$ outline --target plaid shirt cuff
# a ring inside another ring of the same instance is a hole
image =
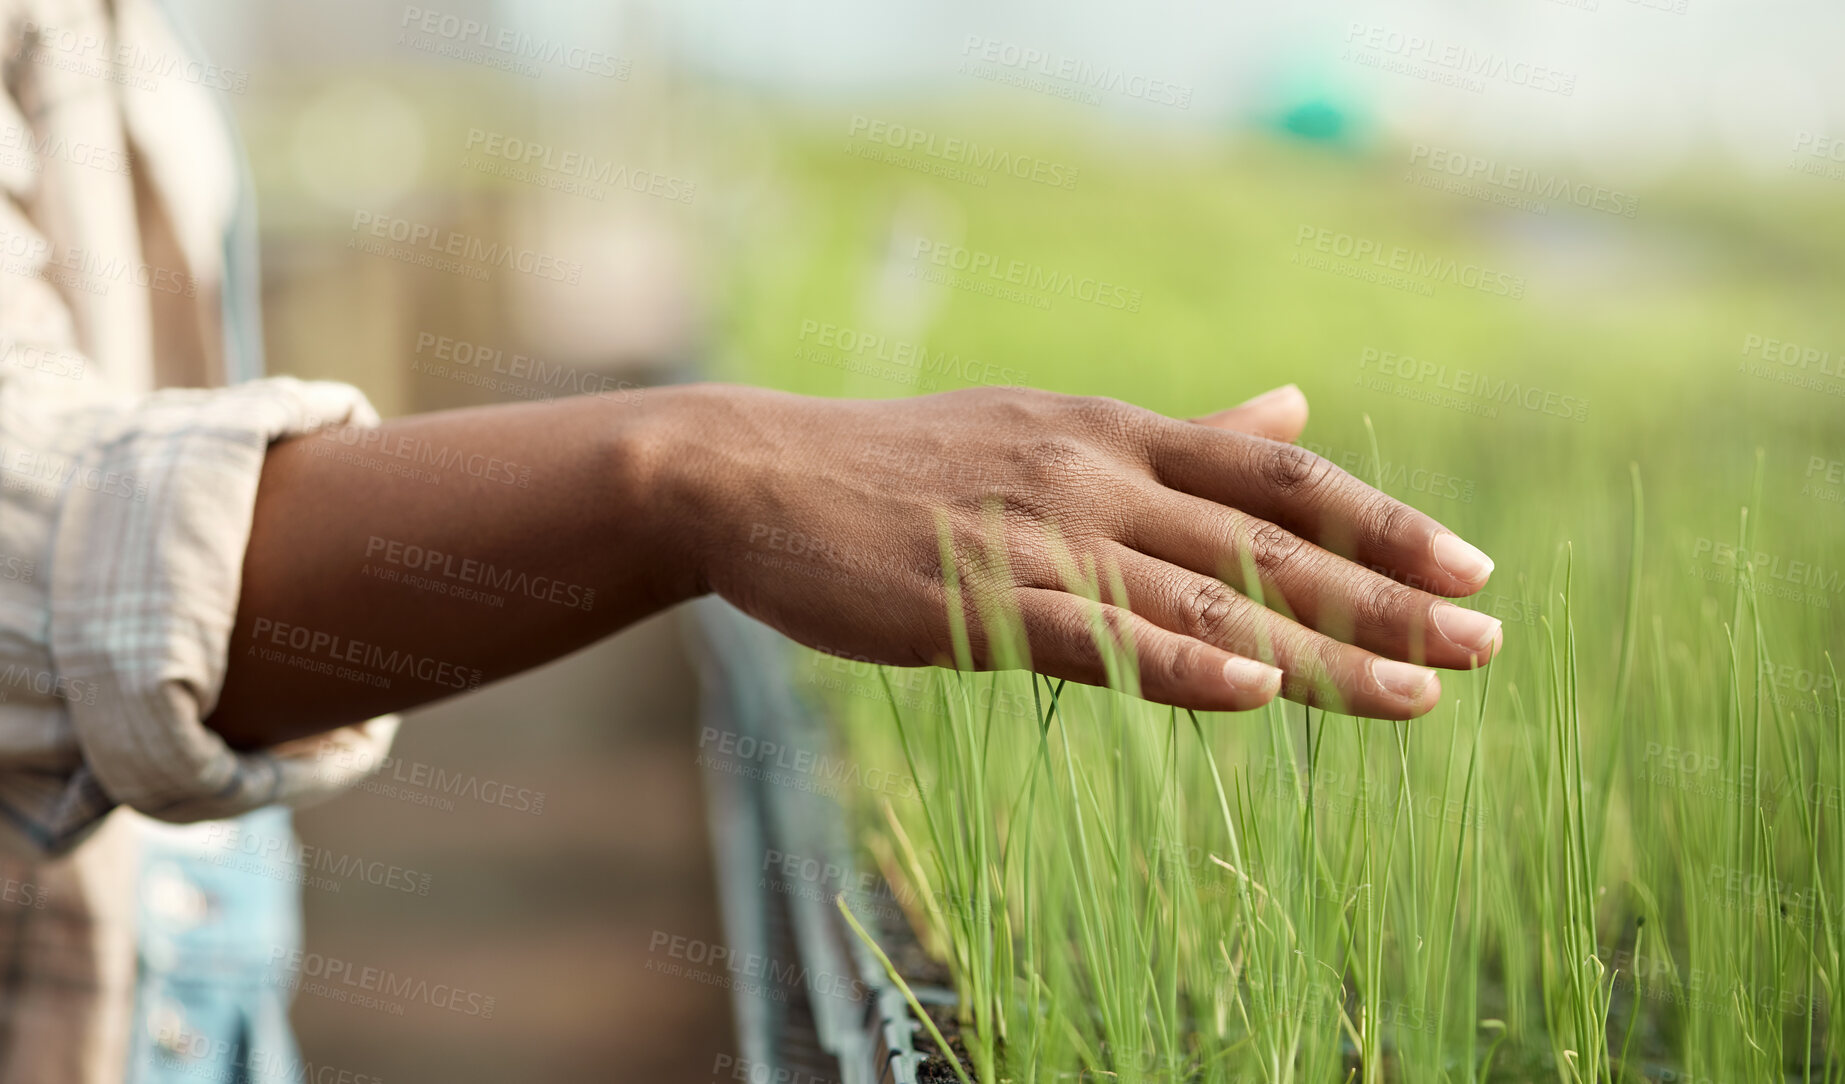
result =
[[[166,390],[101,422],[64,497],[52,541],[49,587],[49,645],[59,676],[84,694],[67,698],[70,721],[83,761],[74,774],[43,790],[27,818],[29,831],[51,850],[68,846],[118,803],[167,821],[191,821],[231,817],[273,803],[300,804],[334,793],[361,779],[389,745],[397,720],[389,716],[266,751],[236,752],[203,723],[222,688],[259,477],[269,443],[331,424],[376,425],[378,418],[359,391],[344,385],[278,378],[220,390]]]

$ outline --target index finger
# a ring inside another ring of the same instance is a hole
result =
[[[1150,448],[1152,470],[1163,485],[1261,517],[1330,550],[1412,585],[1450,597],[1473,594],[1484,585],[1494,566],[1490,558],[1428,515],[1361,482],[1326,459],[1296,445],[1237,432],[1175,422],[1156,429]]]

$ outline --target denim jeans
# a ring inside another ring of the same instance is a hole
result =
[[[290,813],[284,808],[268,808],[231,820],[150,836],[142,847],[138,917],[138,971],[135,1013],[129,1044],[128,1084],[317,1084],[300,1061],[288,1020],[293,958],[301,941],[299,866],[288,857],[296,853]]]

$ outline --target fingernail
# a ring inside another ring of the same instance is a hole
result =
[[[1434,624],[1441,635],[1455,645],[1484,656],[1497,649],[1502,633],[1502,625],[1500,621],[1485,614],[1456,605],[1442,604],[1434,608]]]
[[[1380,657],[1372,660],[1370,664],[1371,676],[1378,685],[1390,694],[1409,700],[1418,700],[1435,678],[1434,672],[1426,668]]]
[[[1296,384],[1290,383],[1263,393],[1246,401],[1240,405],[1244,407],[1251,407],[1265,405],[1284,398],[1304,398],[1303,394]]]
[[[1433,546],[1434,557],[1438,565],[1451,575],[1467,583],[1483,583],[1493,571],[1494,563],[1486,554],[1450,532],[1443,531],[1436,535]]]
[[[1272,695],[1279,690],[1283,673],[1277,668],[1248,658],[1231,657],[1225,661],[1223,669],[1226,682],[1236,688]]]

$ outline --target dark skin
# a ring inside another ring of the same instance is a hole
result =
[[[1291,386],[1205,419],[1178,421],[1115,401],[1016,389],[977,389],[892,401],[824,400],[740,387],[707,385],[404,417],[371,432],[335,431],[274,444],[261,478],[225,684],[206,722],[237,748],[264,747],[442,698],[552,660],[670,606],[712,591],[797,640],[835,653],[906,666],[953,661],[941,531],[952,540],[974,665],[1006,663],[981,614],[1012,613],[1023,626],[1033,670],[1090,684],[1108,679],[1095,631],[1103,627],[1135,653],[1142,695],[1189,709],[1242,711],[1279,695],[1379,719],[1409,719],[1430,710],[1441,694],[1434,669],[1480,666],[1502,643],[1498,621],[1441,601],[1478,591],[1492,563],[1426,515],[1380,493],[1291,443],[1306,424],[1306,400]]]

